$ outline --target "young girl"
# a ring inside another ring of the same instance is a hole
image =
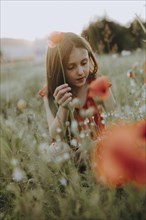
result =
[[[90,128],[90,124],[94,121],[95,127],[97,133],[102,129],[103,125],[101,121],[102,119],[97,105],[92,98],[88,96],[88,89],[89,85],[92,81],[96,79],[97,75],[98,65],[96,59],[92,50],[88,42],[83,38],[79,36],[74,33],[59,33],[63,36],[57,46],[53,47],[48,47],[46,59],[46,69],[47,89],[45,94],[45,90],[41,90],[44,99],[47,112],[47,117],[49,129],[49,134],[51,138],[51,142],[55,143],[58,136],[64,141],[71,145],[72,131],[70,128],[72,121],[77,122],[78,126],[79,132],[85,127],[84,124],[85,117],[83,115],[83,110],[87,111],[86,110],[90,108],[94,109],[94,112],[90,111],[88,124]],[[106,106],[106,110],[113,110],[115,103],[111,91],[109,97],[103,105]],[[76,105],[73,112],[71,109],[71,105],[74,100],[78,100],[78,106]],[[91,137],[93,137],[93,133],[91,131]],[[75,134],[78,141],[77,133]],[[55,144],[52,145],[55,147]]]

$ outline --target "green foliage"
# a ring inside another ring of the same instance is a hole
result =
[[[132,22],[130,23],[128,27],[123,26],[115,22],[110,21],[105,18],[101,18],[103,19],[97,19],[97,21],[91,22],[87,28],[82,31],[82,36],[86,38],[90,43],[94,51],[101,54],[106,53],[119,53],[123,50],[128,50],[132,51],[138,48],[143,48],[144,46],[143,39],[145,39],[145,34],[142,29],[139,23],[136,19]],[[146,24],[146,23],[142,22],[141,23],[144,28]]]
[[[14,63],[2,64],[1,83],[1,158],[1,211],[0,218],[6,220],[62,220],[66,219],[71,220],[93,219],[105,220],[109,219],[114,220],[145,220],[145,203],[146,197],[144,188],[138,188],[131,183],[120,188],[110,188],[95,181],[93,174],[90,169],[90,160],[85,161],[87,169],[83,172],[79,172],[79,169],[74,162],[74,158],[63,160],[55,159],[51,161],[49,155],[42,150],[42,146],[47,145],[49,140],[45,111],[43,107],[43,100],[39,97],[38,92],[44,83],[45,77],[44,64],[38,64],[30,62],[24,63]],[[144,103],[144,86],[143,82],[144,78],[143,72],[144,58],[143,51],[132,54],[128,57],[102,55],[97,57],[100,68],[100,73],[107,75],[112,84],[112,88],[117,104],[117,109],[113,114],[107,115],[106,123],[121,118],[125,118],[131,120],[135,120],[145,117],[143,109]],[[21,99],[26,100],[26,107],[22,110],[18,109],[17,102]],[[127,74],[128,70],[134,72],[136,78],[128,78]],[[91,140],[86,140],[86,147],[90,148]],[[87,159],[89,154],[85,154]]]

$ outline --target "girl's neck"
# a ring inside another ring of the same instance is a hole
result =
[[[76,97],[80,98],[81,95],[82,97],[82,95],[87,93],[88,86],[86,83],[84,86],[80,87],[76,87],[72,88],[73,96]]]
[[[73,98],[78,98],[80,100],[80,104],[81,106],[80,107],[84,106],[84,105],[86,101],[87,95],[88,85],[86,84],[82,87],[78,88],[74,88],[73,93]]]

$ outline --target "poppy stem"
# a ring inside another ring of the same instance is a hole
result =
[[[58,52],[60,61],[61,67],[62,70],[64,83],[66,83],[65,75],[63,66],[60,52],[58,45],[57,46]]]

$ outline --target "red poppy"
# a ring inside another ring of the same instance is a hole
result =
[[[38,94],[42,97],[47,96],[47,85],[44,85],[42,89],[40,89]]]
[[[117,159],[117,163],[121,164],[124,170],[125,168],[126,172],[130,179],[130,181],[134,182],[139,185],[143,185],[146,184],[146,160],[145,158],[146,156],[144,148],[136,148],[136,145],[132,145],[135,146],[131,149],[132,150],[128,152],[127,153],[126,148],[124,152],[123,149],[114,150],[113,153]]]
[[[105,100],[108,96],[109,87],[111,86],[111,85],[108,80],[105,76],[102,76],[98,78],[97,79],[92,81],[89,86],[89,96],[91,97],[95,97],[99,96],[102,100]]]
[[[119,186],[128,182],[134,182],[139,185],[143,185],[146,184],[146,161],[145,148],[137,144],[137,138],[133,128],[133,124],[131,124],[120,122],[115,125],[110,127],[105,130],[100,137],[100,140],[95,146],[92,153],[92,164],[93,170],[97,179],[103,183],[109,186]]]
[[[57,46],[64,38],[64,33],[63,32],[59,32],[55,31],[56,32],[52,32],[48,37],[48,46],[51,48],[53,48]]]
[[[136,134],[139,139],[139,141],[141,141],[145,143],[146,141],[146,120],[142,120],[138,122],[137,121],[135,128]]]
[[[135,78],[135,73],[131,71],[128,71],[127,73],[127,77],[130,78]]]

